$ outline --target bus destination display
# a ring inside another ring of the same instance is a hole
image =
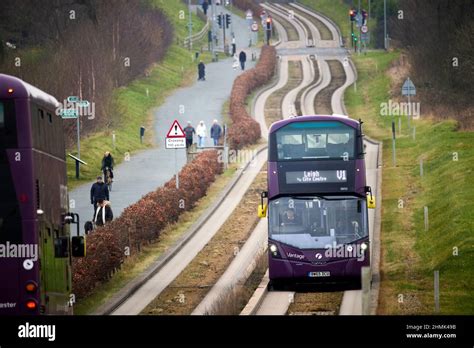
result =
[[[294,171],[286,172],[286,184],[300,184],[323,183],[343,183],[347,182],[347,174],[346,170],[323,170],[319,171]]]

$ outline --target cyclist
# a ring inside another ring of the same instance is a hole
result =
[[[105,181],[107,177],[107,173],[106,172],[108,167],[110,174],[111,179],[113,179],[113,173],[114,159],[110,153],[109,151],[106,151],[102,160],[102,166],[101,170],[103,171],[104,175],[104,179]]]

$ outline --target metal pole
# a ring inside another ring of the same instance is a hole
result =
[[[396,122],[392,121],[392,142],[393,162],[393,166],[396,166],[396,151],[395,128],[395,123]]]
[[[368,0],[368,20],[370,20],[371,16],[371,0]]]
[[[359,26],[359,35],[358,46],[359,44],[358,51],[359,56],[361,52],[362,41],[361,43],[361,26]],[[358,3],[358,16],[361,16],[361,1],[359,0]],[[361,22],[360,24],[362,24]]]
[[[423,159],[420,159],[420,176],[423,177]]]
[[[354,47],[354,41],[353,32],[354,34],[353,26],[353,22],[351,19],[351,47]]]
[[[189,19],[189,24],[188,22],[189,30],[189,50],[193,49],[192,48],[192,37],[191,39],[192,33],[192,13],[191,4],[191,0],[188,0]]]
[[[387,0],[384,0],[384,49],[386,50],[388,49],[387,34]]]
[[[176,180],[176,189],[179,189],[179,174],[177,162],[177,149],[175,149],[175,164]]]
[[[81,158],[80,147],[80,120],[79,113],[77,113],[77,144],[78,158]]]
[[[226,18],[224,14],[222,13],[220,14],[221,18],[221,21],[223,29],[223,49],[225,55],[226,53],[225,47],[226,45]]]
[[[424,225],[425,231],[428,231],[429,227],[429,217],[428,212],[429,214],[428,208],[426,205],[424,208]]]
[[[211,40],[212,58],[214,59],[215,52],[214,37],[215,27],[214,29],[215,21],[215,0],[213,0],[211,6],[211,22],[210,26],[211,34]]]
[[[411,128],[411,124],[410,120],[411,116],[411,106],[410,99],[410,95],[409,93],[408,95],[408,123],[408,127],[409,131]],[[408,92],[410,93],[410,91]]]
[[[439,301],[440,301],[439,282],[439,270],[435,270],[437,271],[434,271],[434,292],[435,308],[435,312],[438,313],[439,313],[440,309],[440,305]]]
[[[399,134],[401,137],[402,127],[401,116],[400,118],[399,116]]]
[[[116,147],[116,136],[115,132],[112,132],[112,138],[113,148],[115,151]]]
[[[231,35],[234,39],[235,37],[233,23],[233,19],[232,17],[231,20]],[[231,12],[230,10],[231,14],[230,12],[231,18],[232,16],[232,12],[233,14],[232,10],[233,2],[234,1],[230,0],[230,6]]]

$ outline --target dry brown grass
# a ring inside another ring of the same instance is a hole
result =
[[[207,314],[212,315],[239,315],[240,313],[248,302],[261,281],[268,267],[268,253],[262,253],[257,260],[256,267],[250,276],[244,284],[240,284],[233,288],[229,289],[227,293],[219,299],[209,311]]]
[[[333,113],[331,105],[331,98],[335,90],[336,90],[344,84],[346,80],[344,69],[342,65],[338,60],[332,60],[328,62],[331,75],[331,81],[329,85],[318,93],[314,100],[314,108],[316,114],[325,115],[330,115]]]
[[[168,287],[144,309],[142,314],[157,315],[167,314],[180,315],[190,314],[199,303],[203,300],[207,293],[225,271],[235,257],[234,252],[242,247],[258,222],[258,218],[256,214],[256,208],[260,200],[260,192],[266,188],[266,172],[261,172],[249,188],[241,201],[229,218],[209,242],[194,259]]]
[[[265,117],[267,125],[271,125],[273,123],[282,119],[282,102],[285,95],[290,91],[298,86],[302,82],[303,76],[302,65],[300,61],[288,61],[288,80],[287,84],[280,89],[271,94],[267,100],[265,104]]]

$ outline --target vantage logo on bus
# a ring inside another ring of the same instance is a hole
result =
[[[347,183],[347,170],[324,170],[322,171],[292,171],[286,172],[286,184],[301,184],[324,183]]]

